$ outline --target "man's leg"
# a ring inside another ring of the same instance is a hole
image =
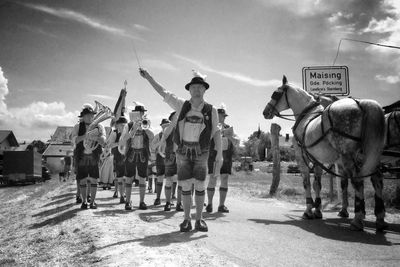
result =
[[[79,181],[81,194],[82,200],[83,202],[81,206],[81,209],[87,209],[87,182],[88,182],[87,178],[84,178]]]
[[[173,177],[172,175],[172,199],[176,199],[177,182],[177,178],[175,174]]]
[[[225,206],[225,202],[228,190],[228,180],[229,174],[221,174],[221,182],[219,191],[220,195],[220,198],[218,210],[220,212],[225,212],[225,213],[229,212],[228,208]]]
[[[195,229],[199,231],[205,232],[209,231],[207,225],[203,219],[202,214],[205,197],[205,182],[207,174],[207,169],[208,153],[204,153],[195,159],[193,169],[193,175],[195,179],[194,185],[195,193],[196,214],[196,218]]]
[[[168,176],[166,176],[166,180],[164,190],[165,191],[166,203],[164,207],[164,211],[170,211],[171,209],[171,197],[172,181],[172,177]]]
[[[132,210],[131,199],[132,185],[134,178],[135,177],[125,177],[125,193],[126,199],[125,210]]]
[[[184,181],[179,181],[179,183],[182,188],[182,199],[184,214],[184,219],[190,221],[191,219],[191,197],[192,199],[191,193],[192,187],[194,180],[194,179],[190,178],[192,179],[182,180]]]
[[[163,185],[164,175],[158,175],[156,181],[157,179],[156,186],[156,199],[154,203],[155,206],[160,205],[161,203],[160,199]]]
[[[183,211],[182,200],[182,186],[178,184],[180,183],[178,182],[177,192],[177,196],[176,211]]]
[[[217,181],[217,176],[210,174],[209,177],[209,182],[207,188],[208,206],[207,204],[206,210],[207,212],[211,212],[213,211],[213,207],[212,203],[215,192],[215,189]]]
[[[76,198],[76,203],[78,204],[82,203],[81,193],[80,186],[80,182],[77,178],[76,181],[76,185],[77,189]]]
[[[97,178],[88,177],[88,184],[90,184],[91,201],[90,206],[91,209],[97,209],[97,204],[96,206],[95,200],[97,192],[97,187],[98,185]]]
[[[125,178],[123,177],[117,177],[118,187],[120,195],[120,202],[121,204],[125,203],[125,188],[124,186],[125,182]]]
[[[140,198],[139,209],[144,210],[148,209],[147,208],[146,204],[144,202],[145,195],[146,189],[146,177],[140,177],[139,175],[139,194]]]

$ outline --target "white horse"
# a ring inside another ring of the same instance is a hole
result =
[[[282,81],[282,85],[273,94],[270,101],[265,108],[263,114],[266,119],[272,119],[275,115],[280,116],[279,112],[289,109],[293,110],[296,120],[293,130],[294,137],[305,161],[310,161],[315,165],[325,168],[323,164],[338,164],[338,175],[350,179],[355,191],[355,216],[351,223],[351,230],[363,230],[363,220],[365,216],[364,187],[363,178],[370,176],[376,172],[384,145],[385,133],[384,129],[385,123],[382,107],[374,100],[362,100],[358,101],[348,98],[337,101],[325,109],[305,90],[289,86],[285,75]],[[371,177],[375,190],[375,200],[380,199],[375,204],[376,224],[377,230],[384,230],[387,226],[384,220],[385,214],[382,197],[383,182],[381,177],[375,175]],[[312,214],[313,203],[311,195],[309,176],[303,177],[306,190],[306,205],[305,216]]]

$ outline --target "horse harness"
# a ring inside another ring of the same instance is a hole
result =
[[[317,102],[313,101],[306,107],[305,107],[296,120],[294,125],[292,129],[297,144],[301,149],[304,162],[310,161],[314,166],[316,165],[320,166],[323,170],[332,175],[342,178],[348,178],[332,171],[331,169],[324,166],[324,164],[317,160],[307,149],[313,147],[318,144],[326,137],[328,133],[333,132],[346,138],[348,138],[354,141],[361,143],[362,139],[361,137],[356,137],[348,134],[334,127],[333,122],[331,115],[330,110],[332,103],[324,109],[326,110],[311,113],[312,110],[321,105]],[[315,119],[320,116],[324,116],[324,114],[327,114],[329,125],[326,130],[325,127],[323,118],[321,118],[321,129],[322,135],[315,141],[309,145],[305,145],[304,141],[307,128],[310,123]],[[301,140],[295,131],[303,119],[310,114],[316,114],[306,123]],[[285,87],[282,92],[275,91],[270,98],[278,102],[284,93],[288,106],[290,106],[287,96],[287,88]],[[274,110],[278,117],[282,118],[279,113],[274,106],[270,105]],[[376,172],[370,174],[353,178],[363,178],[368,177],[376,173]],[[356,102],[359,108],[363,111],[358,100],[351,98]],[[307,163],[307,168],[311,169],[314,167],[310,167]],[[362,133],[365,131],[362,129]]]

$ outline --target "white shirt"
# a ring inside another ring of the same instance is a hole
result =
[[[201,133],[205,128],[204,120],[202,112],[201,112],[204,106],[204,102],[197,108],[192,105],[190,111],[186,114],[186,118],[184,124],[182,140],[189,142],[199,142],[199,138]],[[168,91],[167,91],[165,96],[164,101],[174,109],[177,113],[177,118],[181,112],[185,100],[180,98]],[[215,133],[218,129],[218,114],[217,110],[214,106],[212,109],[212,120],[211,139]],[[178,120],[173,120],[174,126],[175,126]]]

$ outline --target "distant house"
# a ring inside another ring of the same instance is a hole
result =
[[[73,143],[66,143],[62,144],[50,144],[44,152],[43,157],[44,161],[45,159],[46,165],[49,169],[51,173],[58,173],[62,170],[61,159],[67,156],[67,152],[70,152],[70,156],[72,156],[72,153],[74,148],[72,144]]]
[[[5,151],[12,150],[17,147],[19,146],[18,142],[15,136],[11,130],[0,130],[0,155],[3,155],[4,150]]]
[[[56,129],[49,142],[52,143],[71,143],[72,141],[72,136],[73,126],[58,126]]]

